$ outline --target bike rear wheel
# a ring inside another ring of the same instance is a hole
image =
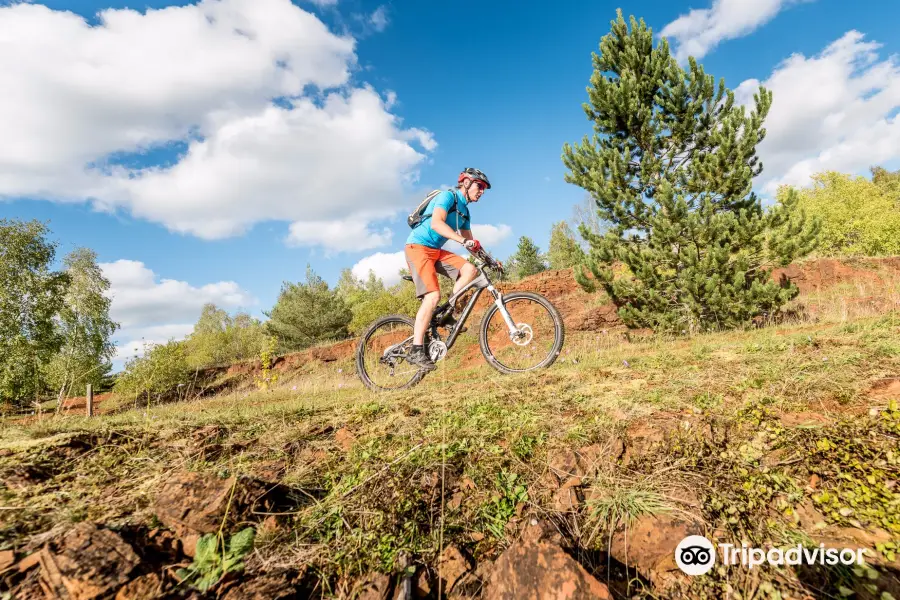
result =
[[[564,328],[563,321],[558,311],[544,296],[530,292],[514,292],[503,296],[503,304],[520,333],[515,339],[511,339],[507,325],[496,304],[492,304],[483,317],[480,330],[479,341],[482,353],[489,364],[501,373],[520,373],[548,367],[554,363],[562,348],[564,341]]]
[[[373,391],[389,391],[409,388],[417,384],[425,374],[415,365],[409,363],[405,358],[412,348],[414,327],[414,319],[401,315],[390,315],[377,320],[362,334],[357,350],[357,373],[364,384]]]

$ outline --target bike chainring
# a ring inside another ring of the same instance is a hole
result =
[[[513,343],[520,346],[526,346],[533,340],[533,331],[529,324],[519,323],[517,326],[517,332],[512,337]]]
[[[448,351],[446,344],[440,340],[432,340],[428,345],[429,354],[433,362],[437,363],[437,362],[445,357]]]

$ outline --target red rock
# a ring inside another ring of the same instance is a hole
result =
[[[292,584],[288,575],[281,573],[274,573],[270,574],[264,574],[242,582],[228,591],[221,600],[285,600],[296,597],[296,588]]]
[[[348,429],[344,427],[335,432],[335,441],[345,452],[349,452],[352,448],[356,440],[355,435]]]
[[[483,600],[611,600],[612,596],[606,586],[591,575],[557,545],[547,542],[520,542],[513,543],[497,560],[483,594]]]
[[[610,545],[609,552],[612,557],[624,565],[634,568],[657,588],[664,590],[673,584],[685,579],[675,562],[675,549],[680,541],[690,535],[702,535],[703,531],[700,526],[669,515],[655,515],[638,518],[629,528],[621,528],[614,532]]]
[[[554,502],[554,510],[561,512],[576,512],[582,504],[583,498],[579,489],[581,482],[581,478],[577,477],[571,477],[556,491],[553,498]]]
[[[388,600],[391,589],[391,579],[386,575],[378,573],[372,573],[356,581],[348,598],[355,600]]]
[[[137,578],[130,582],[120,589],[115,597],[115,600],[152,600],[159,597],[162,587],[162,581],[156,573],[151,573]]]
[[[451,593],[457,582],[469,571],[474,567],[474,563],[455,546],[448,546],[442,554],[438,562],[438,575],[442,582],[441,586],[444,593]]]
[[[86,522],[78,525],[67,533],[56,543],[42,549],[39,553],[42,583],[47,590],[52,590],[55,596],[75,600],[92,600],[105,597],[128,582],[130,572],[141,562],[132,547],[113,531],[99,528],[96,524]]]
[[[154,504],[154,512],[162,523],[173,529],[180,535],[184,533],[211,533],[219,530],[234,483],[234,478],[222,479],[210,475],[186,472],[173,475],[164,484]]]

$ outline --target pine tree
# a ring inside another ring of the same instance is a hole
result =
[[[281,349],[285,351],[298,350],[311,346],[319,342],[345,338],[349,336],[348,327],[353,315],[344,300],[322,278],[315,274],[311,267],[307,265],[306,283],[293,283],[285,282],[273,309],[265,315],[270,318],[266,325],[271,334],[277,337]]]
[[[552,224],[551,233],[547,257],[550,269],[565,269],[577,266],[583,262],[586,257],[583,250],[575,238],[569,226],[565,221]]]
[[[541,253],[539,247],[528,236],[521,236],[516,251],[508,260],[509,266],[509,270],[518,279],[539,273],[547,269],[545,258]]]
[[[594,70],[584,110],[595,127],[592,141],[586,135],[580,145],[564,145],[562,159],[569,171],[565,179],[591,193],[601,220],[610,225],[601,235],[579,228],[591,247],[586,263],[594,279],[578,268],[575,279],[588,291],[601,286],[617,306],[625,324],[665,331],[689,332],[740,325],[761,314],[772,314],[799,292],[795,285],[780,286],[770,280],[771,266],[786,264],[814,249],[817,226],[796,209],[797,195],[791,192],[768,211],[752,191],[752,180],[763,170],[755,150],[766,134],[762,124],[772,103],[772,94],[761,86],[755,96],[755,106],[749,113],[734,101],[734,95],[720,79],[718,87],[691,56],[687,71],[678,65],[664,38],[654,49],[652,30],[631,16],[629,27],[620,10],[600,44],[600,54],[592,53]]]

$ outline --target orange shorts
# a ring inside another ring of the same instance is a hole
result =
[[[415,244],[406,244],[405,249],[405,255],[416,290],[416,296],[420,298],[429,292],[440,291],[437,274],[441,273],[454,281],[458,278],[461,270],[467,261],[463,257],[442,249],[437,249]]]

